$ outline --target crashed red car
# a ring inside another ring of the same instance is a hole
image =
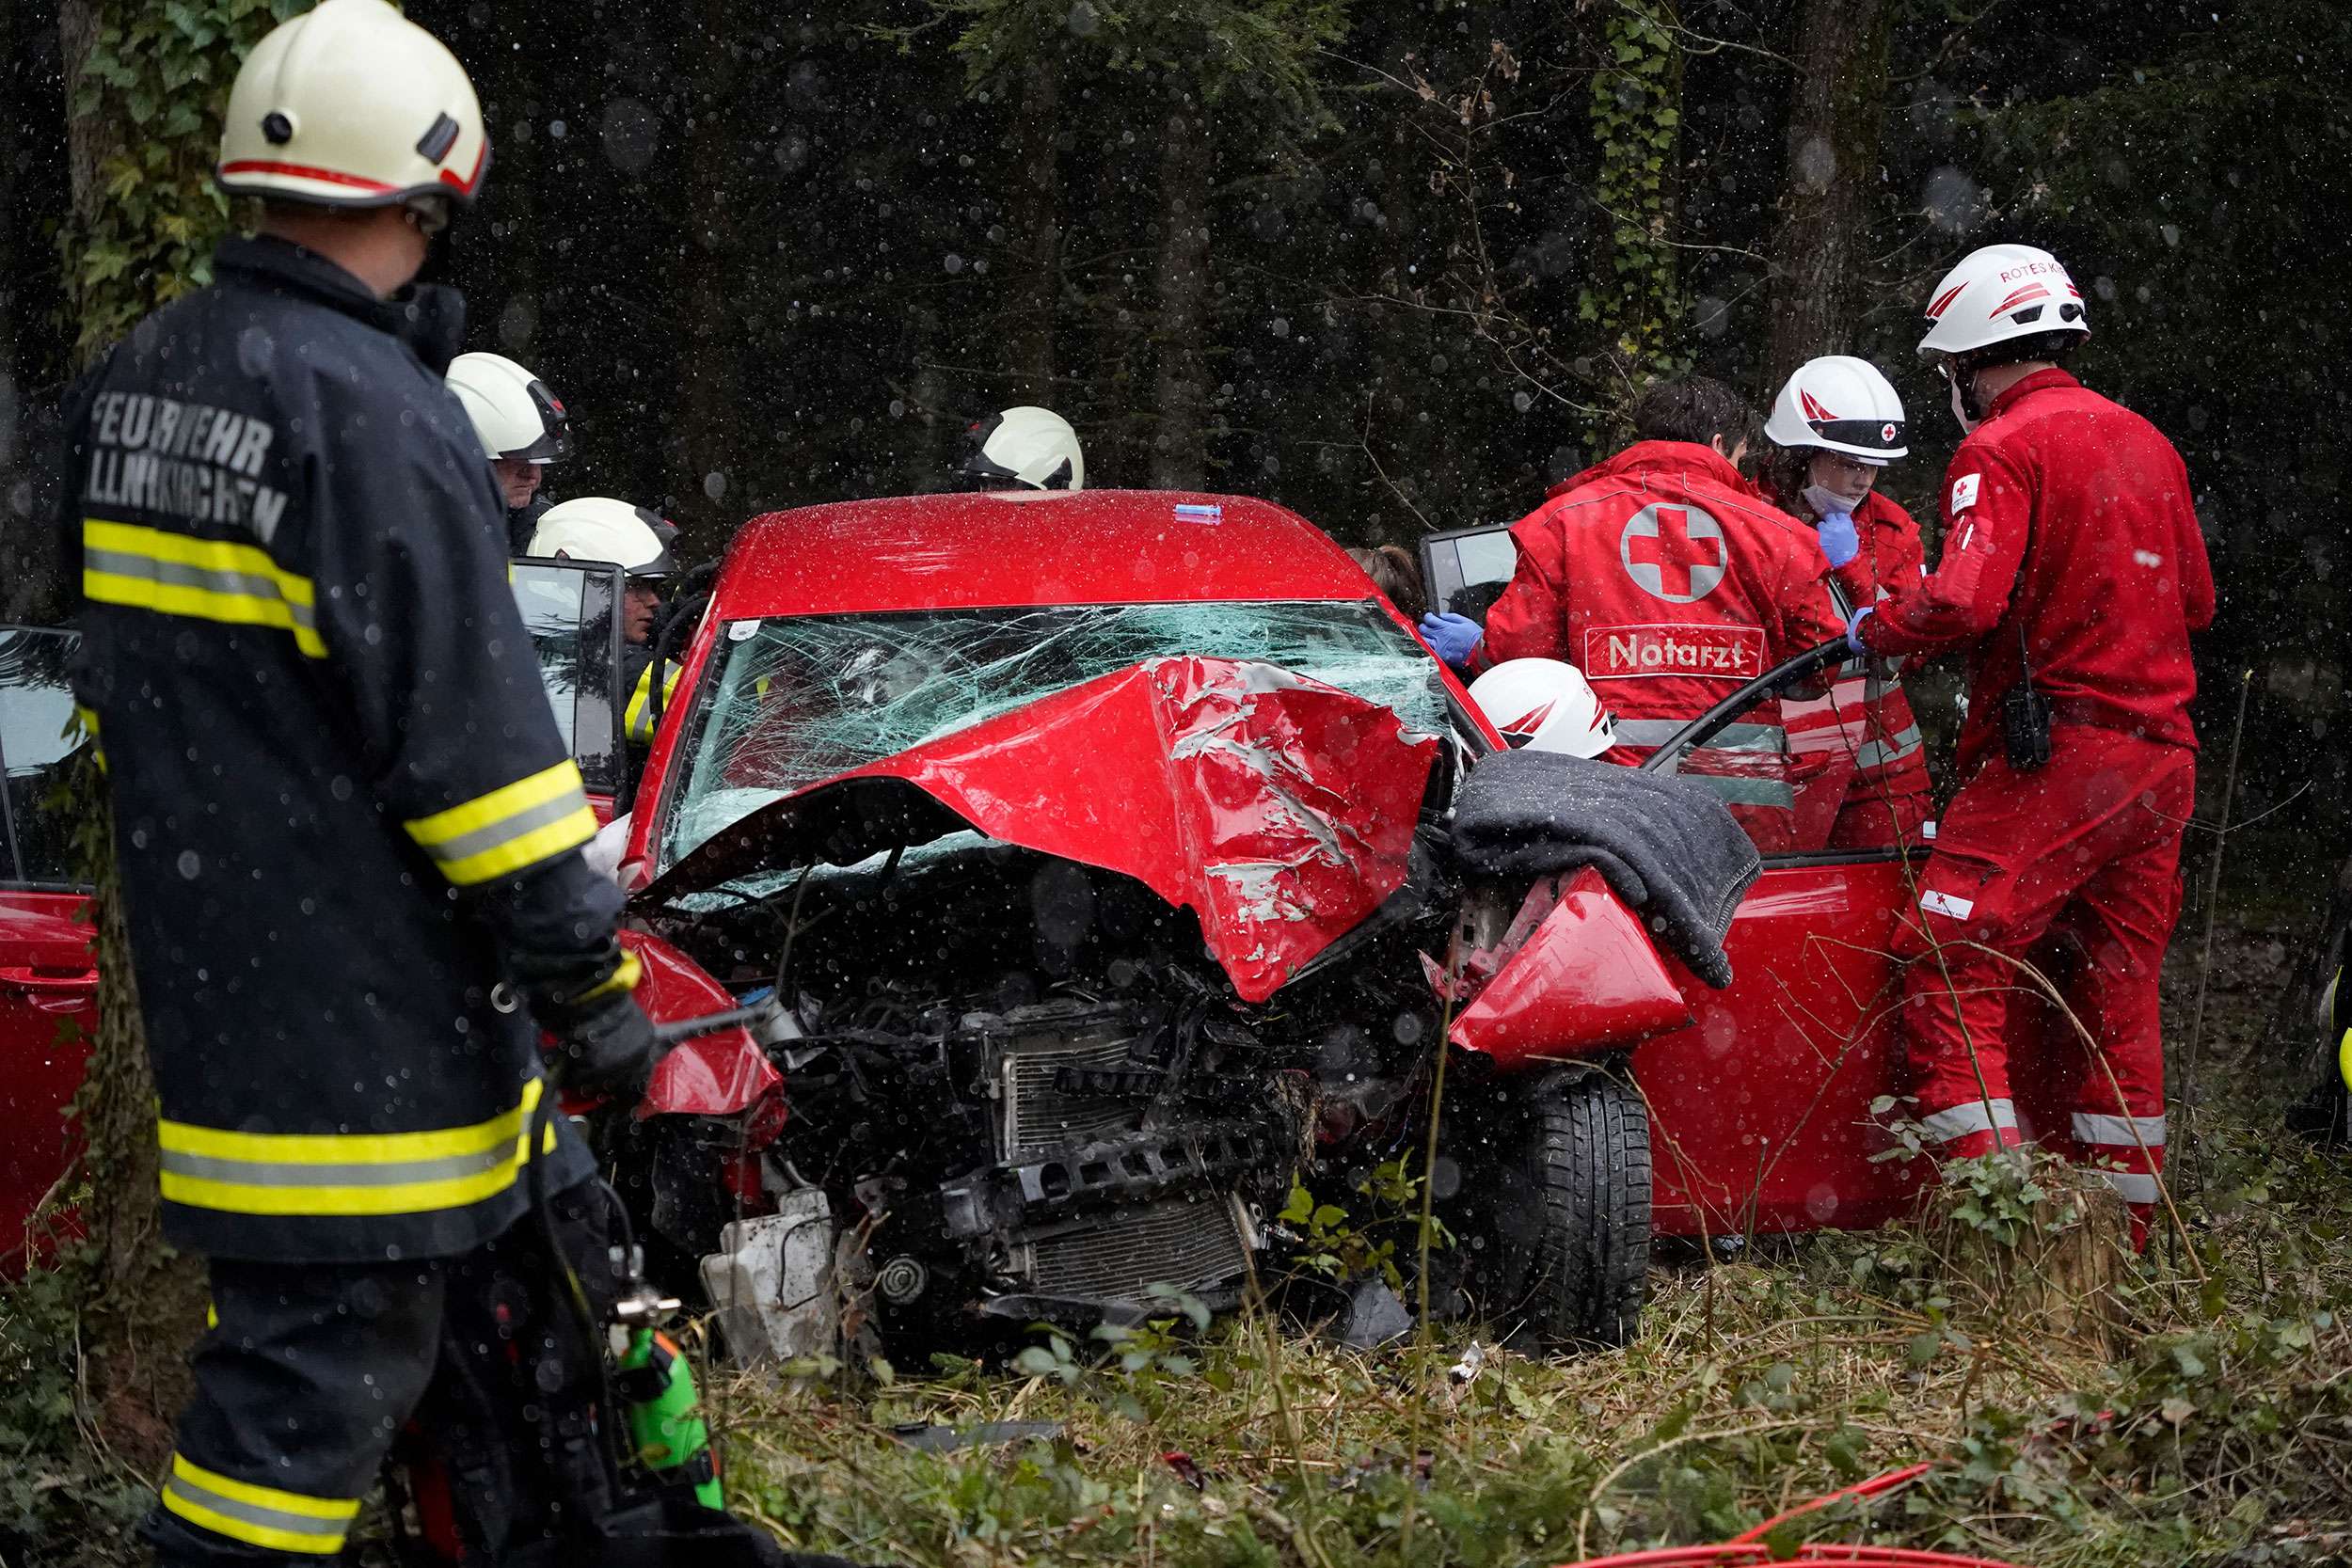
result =
[[[1090,492],[909,498],[819,506],[755,519],[734,540],[683,652],[684,673],[637,794],[624,872],[657,1020],[753,1007],[754,1022],[692,1038],[666,1061],[644,1106],[607,1134],[640,1218],[677,1268],[693,1261],[739,1350],[827,1352],[862,1324],[890,1335],[1135,1308],[1158,1289],[1231,1301],[1299,1173],[1360,1170],[1415,1148],[1447,1008],[1434,985],[1467,898],[1499,912],[1496,973],[1460,1019],[1438,1188],[1462,1237],[1445,1282],[1463,1306],[1560,1340],[1623,1340],[1638,1315],[1652,1225],[1691,1234],[1876,1223],[1905,1192],[1865,1108],[1886,1086],[1883,940],[1899,898],[1896,865],[1820,862],[1768,868],[1732,927],[1733,988],[1712,992],[1658,950],[1617,896],[1589,872],[1534,888],[1466,887],[1444,855],[1447,811],[1467,768],[1499,742],[1460,689],[1342,551],[1300,518],[1266,502],[1200,494]]]

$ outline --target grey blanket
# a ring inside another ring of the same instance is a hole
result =
[[[1738,903],[1761,872],[1758,852],[1722,802],[1703,786],[1677,778],[1549,752],[1508,751],[1488,754],[1474,767],[1457,797],[1452,823],[1454,854],[1467,870],[1478,876],[1528,880],[1592,865],[1645,920],[1655,941],[1679,957],[1704,982],[1720,990],[1730,983],[1733,970],[1722,947]]]

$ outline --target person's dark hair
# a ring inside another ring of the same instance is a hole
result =
[[[2084,334],[2071,331],[2051,331],[2014,338],[1953,356],[1963,374],[1995,366],[2038,361],[2064,364],[2084,340]]]
[[[1349,547],[1346,551],[1388,598],[1408,619],[1418,623],[1427,611],[1426,594],[1417,562],[1411,554],[1396,545],[1383,545],[1374,548]]]
[[[1727,452],[1743,440],[1754,448],[1761,434],[1754,408],[1727,385],[1709,376],[1692,375],[1651,386],[1639,395],[1630,412],[1634,432],[1638,439],[1682,441],[1705,445],[1719,437]]]

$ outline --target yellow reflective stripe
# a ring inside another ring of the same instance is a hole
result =
[[[161,1501],[169,1512],[213,1533],[264,1549],[322,1556],[340,1554],[361,1504],[361,1498],[320,1498],[233,1480],[204,1468],[175,1452],[170,1475],[162,1489]]]
[[[537,773],[443,811],[405,824],[405,832],[434,858],[445,877],[454,884],[469,885],[521,870],[591,840],[597,830],[576,763],[567,758]]]
[[[649,664],[641,675],[625,709],[624,723],[627,739],[648,744],[654,736],[654,723],[650,708],[653,665]],[[669,666],[663,683],[663,700],[665,712],[672,701],[680,673],[676,666]]]
[[[225,624],[261,626],[289,631],[304,655],[324,658],[327,651],[314,625],[315,588],[311,580],[282,569],[259,546],[199,538],[135,525],[86,517],[83,526],[85,595],[92,600]]]
[[[605,980],[579,996],[578,1001],[584,1002],[619,991],[634,991],[642,977],[642,964],[636,953],[624,950],[620,962]]]
[[[161,1122],[161,1192],[167,1200],[192,1207],[255,1215],[358,1216],[421,1212],[467,1207],[508,1190],[530,1157],[529,1121],[542,1096],[543,1081],[534,1079],[524,1084],[521,1103],[489,1121],[460,1129],[397,1134],[262,1134],[231,1132],[168,1121]],[[460,1174],[401,1178],[402,1169],[469,1157],[486,1156]],[[553,1148],[552,1124],[542,1143]]]

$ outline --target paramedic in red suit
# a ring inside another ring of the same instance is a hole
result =
[[[1764,435],[1775,451],[1765,467],[1762,488],[1767,498],[1813,528],[1832,572],[1822,587],[1840,624],[1896,587],[1919,578],[1923,555],[1919,531],[1907,512],[1877,487],[1882,468],[1907,453],[1905,412],[1896,389],[1873,365],[1858,357],[1833,355],[1809,360],[1791,374],[1776,400]],[[1783,704],[1792,753],[1802,759],[1821,751],[1847,775],[1825,842],[1831,848],[1883,849],[1917,843],[1932,805],[1922,736],[1893,660],[1856,659],[1839,670],[1828,695]]]
[[[1635,765],[1677,729],[1763,671],[1843,631],[1820,582],[1827,565],[1810,529],[1764,502],[1736,468],[1754,418],[1737,395],[1716,380],[1695,376],[1650,388],[1633,408],[1636,444],[1559,487],[1512,531],[1519,556],[1515,577],[1486,616],[1482,641],[1464,651],[1471,668],[1528,657],[1562,659],[1580,668],[1615,717],[1618,740],[1608,760]],[[1794,774],[1775,703],[1767,702],[1687,760],[1684,774],[1716,791],[1767,853],[1797,848]]]
[[[1963,786],[1945,816],[1907,940],[1904,1023],[1919,1115],[1950,1156],[1978,1155],[2018,1139],[2004,1037],[2005,990],[2024,982],[2008,962],[2049,930],[2078,938],[2085,958],[2068,1001],[2099,1045],[2065,1071],[2074,1092],[2071,1126],[2035,1129],[2047,1143],[2104,1171],[2132,1209],[2138,1245],[2157,1202],[2166,1131],[2158,997],[2159,966],[2179,909],[2179,837],[2192,809],[2196,740],[2186,709],[2196,688],[2188,634],[2211,624],[2216,593],[2182,458],[2146,420],[2088,390],[2054,363],[2089,332],[2082,299],[2062,267],[2044,251],[2000,245],[1969,255],[1936,288],[1920,353],[1941,366],[1967,436],[1946,476],[1943,556],[1932,577],[1856,615],[1849,638],[1870,654],[1907,655],[1967,648],[1974,667],[1959,752]],[[2047,761],[2034,767],[2030,729],[2013,757],[2007,709],[2024,673],[2050,705]]]

